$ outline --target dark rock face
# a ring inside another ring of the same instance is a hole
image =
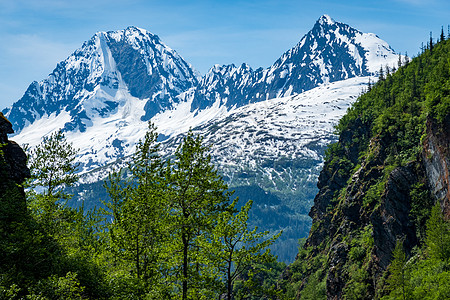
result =
[[[343,262],[347,259],[349,248],[347,244],[339,241],[335,241],[331,247],[330,251],[334,254],[329,258],[329,271],[327,280],[326,284],[327,288],[327,294],[332,295],[331,299],[339,299],[343,288],[348,278],[346,274],[342,272],[342,268]]]
[[[415,233],[415,229],[409,217],[411,207],[409,192],[412,185],[418,182],[418,176],[414,169],[413,163],[411,165],[396,168],[391,174],[386,185],[386,192],[383,197],[379,208],[374,211],[370,217],[370,221],[373,226],[374,250],[374,254],[377,259],[377,275],[381,275],[381,272],[387,268],[391,261],[392,253],[395,247],[397,240],[403,240],[403,244],[405,251],[409,252],[418,242]]]
[[[398,167],[391,171],[382,187],[383,192],[376,202],[367,201],[367,195],[374,186],[380,184],[384,174],[384,162],[387,156],[385,150],[391,141],[372,137],[368,146],[371,159],[365,160],[356,172],[349,179],[348,175],[352,172],[340,172],[345,166],[345,161],[357,162],[361,145],[354,143],[355,137],[367,136],[370,129],[357,119],[349,130],[341,133],[339,142],[341,146],[338,156],[345,159],[337,164],[326,163],[320,175],[318,184],[319,192],[315,198],[310,214],[313,219],[313,229],[306,243],[316,254],[320,252],[328,257],[327,264],[326,290],[328,299],[341,299],[349,281],[348,264],[351,260],[348,254],[351,249],[350,241],[366,228],[371,228],[373,243],[367,270],[369,282],[367,289],[368,299],[374,296],[377,281],[390,264],[397,240],[401,239],[407,254],[418,243],[415,226],[410,218],[411,204],[410,192],[413,186],[425,177],[425,168],[417,161],[404,166]],[[330,241],[324,245],[325,240]]]
[[[427,134],[423,144],[423,156],[405,165],[397,167],[386,174],[387,150],[392,141],[388,136],[382,137],[376,136],[370,139],[365,152],[367,156],[356,170],[352,171],[345,166],[351,162],[352,169],[357,164],[361,149],[366,147],[353,140],[368,140],[370,128],[357,119],[349,129],[340,134],[339,147],[334,150],[333,160],[326,163],[319,177],[319,190],[309,215],[314,219],[312,229],[305,244],[312,253],[311,259],[318,255],[327,257],[326,265],[322,266],[326,274],[326,290],[328,299],[341,299],[350,288],[349,283],[352,279],[349,268],[354,262],[350,254],[353,246],[352,241],[363,232],[369,232],[372,242],[370,248],[364,251],[367,277],[365,282],[367,286],[365,297],[370,300],[375,296],[376,286],[392,260],[392,253],[398,240],[402,241],[405,252],[409,255],[413,247],[419,243],[411,209],[412,202],[411,193],[416,186],[425,184],[435,200],[439,201],[445,216],[450,219],[450,192],[448,167],[450,163],[450,115],[442,123],[430,119],[427,123]],[[369,196],[375,195],[373,201]],[[351,178],[346,174],[353,174]]]
[[[30,178],[30,171],[27,166],[27,156],[23,150],[18,144],[13,141],[8,141],[8,144],[2,149],[4,153],[8,168],[10,178],[17,184],[22,184],[26,178]]]
[[[5,117],[4,117],[3,113],[0,112],[0,143],[7,143],[7,134],[9,134],[14,133],[11,122]]]
[[[30,177],[30,171],[27,166],[27,156],[21,147],[16,143],[7,139],[7,134],[13,133],[12,124],[0,112],[0,155],[1,169],[0,177],[1,175],[0,186],[1,192],[5,191],[7,186],[12,182],[20,186],[26,178]]]

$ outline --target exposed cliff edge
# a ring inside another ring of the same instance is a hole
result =
[[[450,219],[450,181],[449,177],[450,155],[450,117],[448,114],[441,127],[432,120],[428,120],[427,125],[427,134],[424,143],[423,159],[428,180],[431,191],[434,197],[441,202],[441,206],[446,219]]]
[[[284,287],[288,295],[294,298],[337,299],[377,299],[387,294],[385,284],[395,247],[400,241],[407,259],[426,242],[426,225],[433,203],[439,202],[445,219],[450,219],[450,192],[448,167],[450,159],[450,111],[449,90],[446,86],[450,81],[450,41],[442,41],[411,61],[401,62],[399,70],[393,74],[389,68],[376,85],[360,97],[338,126],[339,142],[328,147],[325,165],[319,177],[318,186],[319,190],[310,213],[313,223],[309,236],[293,264],[284,272],[280,285]]]

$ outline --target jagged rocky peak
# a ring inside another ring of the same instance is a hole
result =
[[[233,64],[225,65],[214,65],[207,73],[199,83],[195,89],[195,93],[192,94],[191,112],[197,110],[201,110],[211,106],[218,100],[220,106],[225,105],[228,107],[239,106],[251,103],[251,92],[249,89],[252,85],[255,79],[255,74],[251,67],[248,64],[244,63],[237,67]]]
[[[201,79],[197,72],[174,51],[162,43],[158,36],[138,27],[129,27],[123,30],[97,33],[65,60],[60,62],[48,78],[31,84],[22,98],[11,107],[3,111],[10,121],[18,135],[16,139],[34,146],[39,143],[45,125],[45,134],[62,128],[68,138],[80,147],[81,170],[85,172],[108,163],[115,158],[126,156],[133,150],[138,137],[145,129],[147,120],[159,121],[159,128],[164,128],[167,136],[182,132],[188,127],[186,122],[174,122],[174,120],[189,120],[190,125],[208,122],[232,109],[253,103],[300,93],[313,88],[325,82],[332,82],[360,74],[350,72],[351,63],[345,62],[345,67],[338,61],[343,57],[353,57],[343,43],[325,44],[312,34],[306,34],[302,41],[310,37],[312,42],[301,47],[301,43],[286,53],[270,68],[253,70],[248,64],[215,66]],[[338,23],[323,17],[321,23],[334,28]],[[393,60],[397,63],[397,56],[393,54]]]
[[[384,41],[380,39],[374,34],[364,33],[346,24],[334,21],[329,15],[323,15],[318,19],[313,27],[300,41],[295,47],[285,53],[274,65],[277,68],[282,68],[283,70],[294,69],[300,64],[300,67],[309,68],[317,75],[317,79],[323,82],[340,80],[356,76],[364,76],[372,74],[378,71],[380,66],[391,65],[396,62],[397,57],[393,49]]]
[[[128,102],[141,100],[145,103],[141,109],[142,120],[147,120],[160,111],[170,108],[178,101],[176,96],[197,84],[199,77],[198,73],[180,56],[173,50],[162,43],[158,36],[139,28],[131,26],[123,30],[103,32],[98,32],[65,60],[59,63],[50,75],[45,79],[31,84],[22,98],[11,107],[3,111],[10,120],[17,133],[25,127],[44,117],[65,114],[69,116],[64,121],[63,127],[65,131],[85,131],[87,127],[92,126],[93,118],[106,116],[117,111],[118,107]]]
[[[374,75],[383,66],[397,64],[398,57],[389,45],[375,35],[363,33],[346,24],[334,21],[329,15],[323,15],[317,21],[311,30],[301,39],[297,45],[283,54],[273,65],[266,69],[260,68],[254,71],[247,65],[237,68],[233,65],[213,67],[197,87],[190,111],[210,107],[219,100],[228,107],[240,106],[269,99],[283,97],[301,93],[323,84],[360,76]],[[234,99],[230,95],[231,91],[235,91],[240,99]]]
[[[335,23],[335,22],[329,15],[325,14],[321,16],[317,21],[317,23],[322,24],[320,25],[324,25],[326,24],[331,25]]]
[[[244,63],[237,68],[235,64],[223,65],[222,66],[217,64],[212,67],[203,78],[200,82],[199,86],[207,86],[210,88],[220,82],[224,83],[226,81],[232,79],[236,80],[239,75],[247,74],[252,74],[253,72],[252,68],[248,64]]]

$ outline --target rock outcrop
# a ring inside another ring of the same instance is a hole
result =
[[[450,115],[449,114],[440,127],[434,120],[429,119],[427,122],[427,134],[424,143],[423,159],[429,185],[433,196],[440,202],[443,213],[447,220],[450,219],[450,180],[449,176],[450,156]]]
[[[416,247],[422,251],[428,246],[427,235],[431,229],[427,225],[434,203],[439,203],[445,218],[450,219],[450,182],[449,175],[450,153],[450,116],[445,87],[450,83],[448,68],[450,40],[443,40],[431,51],[426,51],[391,74],[381,77],[374,87],[360,97],[339,123],[337,128],[340,133],[339,142],[328,148],[327,157],[318,184],[319,191],[310,212],[313,222],[309,236],[297,259],[284,274],[283,283],[287,281],[287,291],[299,298],[306,295],[330,299],[379,299],[395,289],[384,280],[390,275],[389,267],[392,262],[394,249],[400,245],[413,266],[426,259],[424,255],[414,254],[412,250]]]
[[[0,112],[0,166],[1,170],[0,175],[1,178],[0,183],[0,190],[2,194],[13,184],[21,186],[26,178],[30,177],[30,171],[27,166],[27,156],[21,147],[13,141],[8,140],[7,135],[13,133],[12,125],[6,117]],[[23,188],[20,188],[20,189],[23,194]]]

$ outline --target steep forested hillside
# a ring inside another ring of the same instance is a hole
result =
[[[320,175],[318,184],[319,190],[310,213],[313,223],[309,236],[294,262],[284,273],[282,283],[289,297],[305,299],[369,299],[385,297],[389,299],[411,299],[419,298],[448,299],[450,276],[450,242],[449,223],[443,220],[450,217],[450,196],[448,167],[450,159],[450,43],[442,34],[439,44],[430,43],[422,53],[411,61],[399,61],[399,70],[381,69],[379,81],[361,96],[338,125],[339,142],[329,147],[324,167]],[[435,202],[436,207],[431,214]]]

